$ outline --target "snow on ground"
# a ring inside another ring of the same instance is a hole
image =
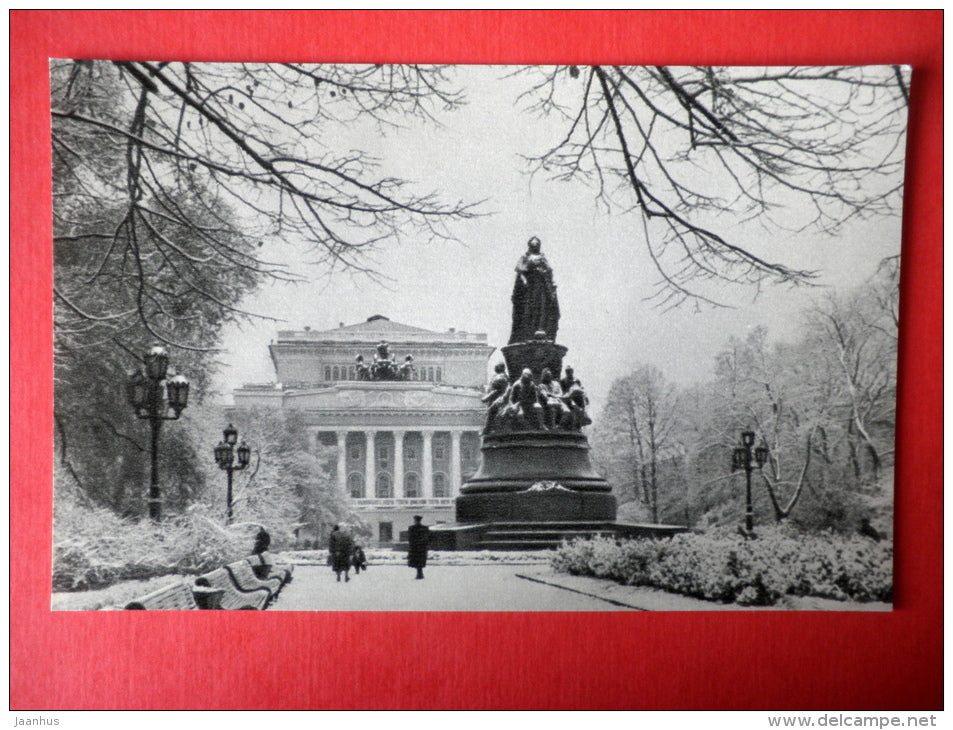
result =
[[[438,551],[430,550],[428,554],[428,563],[439,565],[480,565],[489,563],[518,565],[527,564],[548,564],[554,552],[546,550],[536,551]],[[276,561],[301,565],[327,565],[328,550],[298,550],[276,553]],[[369,565],[406,565],[407,552],[383,548],[372,548],[364,550]]]
[[[632,609],[655,611],[732,611],[761,610],[858,611],[891,611],[891,605],[884,603],[862,603],[807,597],[784,597],[776,607],[751,607],[706,601],[651,588],[627,586],[609,580],[557,573],[548,566],[553,551],[429,551],[428,564],[435,567],[486,566],[512,566],[513,577],[592,597],[618,606],[619,610]],[[195,576],[168,575],[147,580],[126,581],[101,590],[52,594],[52,610],[99,610],[119,607],[158,588],[180,580],[191,581]],[[303,566],[327,566],[327,550],[304,550],[275,553],[278,561]],[[373,548],[365,551],[370,566],[406,566],[406,552]],[[462,610],[456,607],[447,610]]]

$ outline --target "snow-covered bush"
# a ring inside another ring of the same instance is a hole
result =
[[[665,539],[618,540],[599,538],[564,543],[555,553],[551,564],[556,571],[606,578],[630,585],[648,586],[714,601],[737,602],[743,605],[772,605],[785,595],[810,596],[859,601],[890,601],[892,592],[892,543],[877,542],[858,536],[845,536],[832,533],[799,533],[786,526],[760,529],[757,539],[748,540],[736,532],[714,531],[703,534],[681,534]]]
[[[138,522],[122,519],[106,508],[89,508],[74,504],[58,504],[55,516],[53,555],[53,590],[58,591],[84,590],[104,587],[121,580],[142,579],[167,574],[196,574],[211,570],[250,554],[257,526],[248,526],[225,529],[210,519],[201,507],[193,507],[184,514],[156,523],[146,520]]]

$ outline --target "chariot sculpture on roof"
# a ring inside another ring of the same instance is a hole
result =
[[[389,352],[389,343],[382,341],[377,346],[371,365],[365,363],[363,355],[358,355],[355,360],[358,380],[365,381],[407,381],[412,380],[415,372],[412,355],[406,355],[402,364],[398,365],[395,359]]]

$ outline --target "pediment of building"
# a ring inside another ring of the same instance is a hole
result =
[[[391,410],[456,411],[463,409],[482,409],[481,394],[478,390],[435,385],[427,383],[341,383],[326,388],[288,391],[284,395],[285,404],[293,408],[349,411],[362,410]]]

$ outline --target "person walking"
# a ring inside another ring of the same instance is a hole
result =
[[[339,525],[335,525],[329,539],[329,557],[332,569],[336,574],[338,583],[341,579],[341,574],[343,571],[345,578],[345,582],[349,582],[349,570],[351,566],[351,556],[353,549],[353,541],[350,535],[346,532],[341,530]]]
[[[417,569],[416,579],[424,579],[423,569],[426,565],[428,552],[429,540],[429,527],[422,524],[422,517],[418,515],[413,517],[415,523],[408,528],[408,541],[409,545],[408,560],[408,566]]]
[[[365,553],[361,545],[357,543],[355,543],[353,548],[351,562],[357,576],[362,570],[367,570],[367,561]]]

